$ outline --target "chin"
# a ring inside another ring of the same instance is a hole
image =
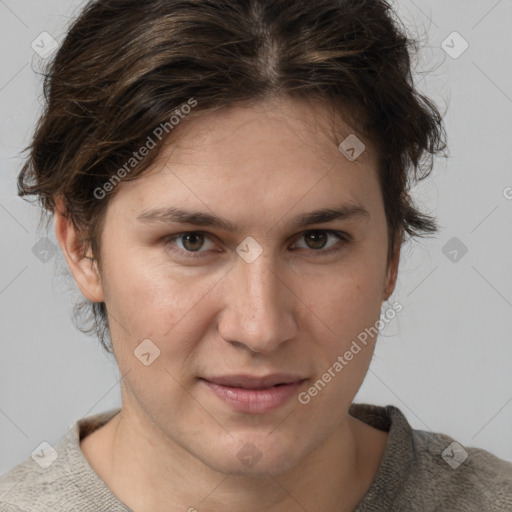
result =
[[[281,453],[271,457],[263,457],[253,464],[249,463],[243,464],[238,461],[234,462],[232,458],[226,459],[222,461],[218,458],[214,457],[209,465],[212,469],[231,476],[252,477],[256,479],[267,479],[271,475],[274,477],[278,477],[287,473],[295,468],[300,461],[292,457],[288,454]]]
[[[278,476],[286,473],[293,469],[301,460],[297,440],[274,437],[270,439],[267,431],[263,434],[257,435],[244,434],[230,438],[226,444],[216,443],[217,448],[214,452],[210,451],[206,457],[201,457],[206,464],[212,468],[223,473],[240,476],[252,476],[256,478],[268,477],[269,473],[273,476]]]

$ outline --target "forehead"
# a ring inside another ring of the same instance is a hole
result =
[[[203,157],[210,159],[224,158],[234,163],[246,161],[249,155],[256,161],[273,150],[278,155],[284,155],[291,160],[295,154],[299,159],[310,153],[316,160],[329,162],[340,157],[339,145],[348,138],[357,140],[360,144],[360,153],[353,162],[354,167],[371,164],[371,159],[375,160],[376,154],[373,142],[350,124],[348,113],[343,112],[322,100],[304,100],[287,97],[281,97],[248,104],[240,104],[206,113],[197,118],[178,126],[177,135],[162,154],[160,161],[177,161],[178,156],[196,159]]]
[[[203,209],[224,210],[224,217],[234,210],[271,211],[274,215],[301,203],[302,209],[316,209],[319,201],[333,205],[345,202],[360,203],[369,195],[375,195],[376,177],[376,160],[372,143],[354,130],[339,114],[323,104],[287,99],[217,110],[178,126],[177,136],[164,147],[155,163],[137,180],[121,184],[123,189],[113,202],[125,199],[136,214],[149,205],[167,207],[177,203]],[[365,149],[352,162],[339,148],[339,143],[353,136]]]

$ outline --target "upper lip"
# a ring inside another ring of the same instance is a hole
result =
[[[270,387],[279,384],[285,384],[292,383],[304,380],[304,378],[296,375],[281,373],[273,374],[260,377],[240,374],[236,375],[225,376],[204,378],[204,380],[220,385],[232,387],[249,388],[261,388]]]

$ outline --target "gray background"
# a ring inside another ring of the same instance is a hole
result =
[[[465,445],[482,447],[512,462],[512,338],[512,170],[512,30],[512,0],[482,1],[401,0],[396,4],[404,22],[426,47],[415,61],[419,87],[447,111],[446,120],[450,153],[449,159],[437,159],[433,176],[413,190],[419,206],[436,215],[442,228],[435,238],[403,247],[399,281],[390,302],[399,301],[404,308],[382,332],[368,375],[356,401],[396,405],[404,411],[414,428],[445,432]],[[65,0],[0,0],[0,39],[2,46],[0,74],[0,162],[0,221],[2,252],[0,275],[0,474],[26,458],[43,441],[54,444],[76,419],[120,405],[118,377],[114,362],[105,356],[96,341],[74,330],[69,315],[78,292],[67,274],[63,258],[57,253],[45,264],[31,249],[46,233],[38,227],[38,208],[16,197],[16,177],[22,163],[20,151],[27,144],[41,105],[41,82],[32,69],[38,69],[42,59],[30,46],[45,31],[61,42],[66,26],[83,2]],[[461,43],[449,35],[457,31],[470,45],[457,59],[447,55],[441,46],[445,39],[457,52]],[[449,241],[455,236],[456,262]],[[463,243],[469,249],[464,256],[457,246]],[[56,243],[52,227],[47,236]]]

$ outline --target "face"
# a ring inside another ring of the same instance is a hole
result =
[[[239,107],[205,115],[180,127],[179,138],[166,148],[155,165],[135,181],[122,183],[108,207],[101,239],[101,298],[107,306],[115,355],[123,376],[123,408],[160,441],[222,472],[284,473],[321,445],[347,419],[347,411],[369,366],[374,340],[370,337],[349,360],[344,356],[360,333],[378,321],[383,300],[394,284],[394,269],[386,265],[387,235],[384,207],[376,170],[376,158],[370,142],[362,138],[367,148],[354,162],[346,158],[336,145],[355,131],[338,118],[334,141],[329,110],[321,104],[314,105],[294,100],[278,100],[251,107]],[[273,381],[236,380],[232,377],[276,377]],[[251,467],[243,462],[246,456],[260,459]],[[306,219],[306,215],[321,210],[325,212]]]

